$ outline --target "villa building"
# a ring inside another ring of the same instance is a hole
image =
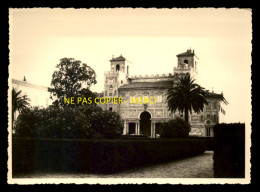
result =
[[[166,122],[177,117],[184,118],[184,115],[178,112],[172,113],[168,110],[166,100],[167,96],[166,94],[168,89],[174,86],[174,82],[176,82],[179,76],[185,75],[189,74],[196,82],[198,75],[197,69],[199,58],[195,55],[194,50],[187,50],[186,52],[177,55],[177,67],[174,67],[173,73],[166,74],[130,76],[129,73],[129,61],[122,56],[110,59],[110,71],[104,73],[104,97],[122,97],[124,102],[121,104],[114,104],[110,103],[102,106],[105,110],[115,111],[119,113],[124,122],[124,134],[145,135],[154,138],[158,132],[158,128],[162,122]],[[190,135],[206,136],[213,137],[213,126],[217,123],[224,122],[225,111],[224,108],[228,103],[224,98],[223,93],[219,94],[212,92],[208,92],[207,100],[208,104],[203,111],[199,114],[192,112],[189,117],[189,121],[191,125],[191,130]],[[156,103],[143,103],[139,104],[135,102],[137,98],[149,99],[156,98]]]

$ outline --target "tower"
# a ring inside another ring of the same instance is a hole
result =
[[[113,58],[110,61],[110,71],[105,72],[104,75],[104,97],[118,97],[118,88],[123,85],[129,82],[127,82],[127,81],[129,74],[129,64],[130,62],[125,59],[121,54],[119,57]],[[106,106],[107,109],[114,111],[116,111],[116,107],[111,104],[111,105]]]
[[[188,49],[186,52],[176,55],[178,59],[178,63],[177,67],[174,67],[174,74],[189,74],[192,79],[196,79],[195,80],[196,83],[198,79],[198,70],[197,72],[198,66],[198,61],[199,59],[195,54],[194,50]]]

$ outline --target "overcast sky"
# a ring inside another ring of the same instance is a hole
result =
[[[173,67],[177,66],[177,54],[184,52],[190,48],[195,50],[195,54],[199,57],[198,70],[198,81],[200,85],[212,91],[219,93],[223,92],[229,104],[226,108],[226,122],[251,122],[251,41],[252,35],[251,10],[247,9],[156,9],[52,9],[45,9],[10,9],[9,21],[10,25],[10,67],[9,71],[10,77],[21,80],[25,75],[28,82],[46,86],[50,86],[51,78],[56,66],[61,58],[70,57],[80,60],[93,68],[97,75],[97,84],[91,88],[93,91],[102,92],[104,84],[104,71],[110,71],[110,58],[122,55],[132,62],[130,69],[130,75],[139,75],[162,73],[173,73]]]

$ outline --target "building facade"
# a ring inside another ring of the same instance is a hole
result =
[[[168,110],[166,101],[168,89],[174,86],[174,82],[176,82],[180,76],[189,74],[196,82],[198,77],[198,64],[199,58],[195,55],[194,50],[188,50],[185,52],[177,55],[177,67],[174,67],[173,73],[156,75],[143,75],[129,76],[129,63],[122,55],[116,58],[113,58],[109,61],[111,66],[110,71],[104,73],[105,77],[104,88],[104,97],[122,97],[124,102],[121,104],[115,104],[111,103],[101,106],[106,110],[115,111],[119,113],[124,122],[124,130],[123,134],[144,135],[154,138],[158,133],[158,129],[161,123],[166,122],[177,117],[183,118],[184,115],[178,112],[173,113]],[[208,92],[207,100],[208,104],[200,114],[192,112],[189,117],[189,121],[191,125],[191,130],[190,135],[207,136],[213,136],[213,126],[217,123],[224,122],[225,111],[224,108],[228,104],[223,95],[212,92]],[[156,101],[156,103],[152,103],[134,102],[141,98]]]
[[[48,92],[48,87],[43,86],[34,84],[26,81],[24,79],[23,81],[21,80],[12,79],[12,86],[17,90],[21,90],[23,95],[27,95],[27,96],[30,100],[30,106],[44,108],[52,104],[52,100],[50,98],[50,92]]]

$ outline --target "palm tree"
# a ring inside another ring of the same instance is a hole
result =
[[[178,81],[175,87],[169,89],[167,93],[167,102],[168,108],[171,112],[175,112],[177,110],[183,114],[183,110],[185,114],[185,120],[188,124],[189,122],[189,112],[192,113],[192,109],[197,113],[198,113],[203,110],[204,104],[208,104],[205,98],[206,94],[207,94],[204,90],[204,88],[195,83],[193,79],[191,79],[189,75],[188,75],[178,78]]]
[[[26,96],[28,95],[21,95],[22,90],[18,91],[13,88],[12,91],[12,127],[13,125],[15,112],[18,111],[20,112],[28,108],[30,99]]]

